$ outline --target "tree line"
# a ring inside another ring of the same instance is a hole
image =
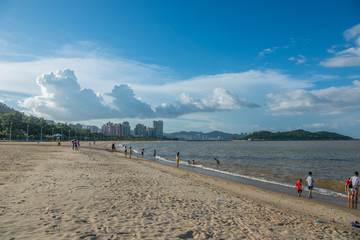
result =
[[[277,141],[300,140],[353,140],[353,138],[335,133],[323,131],[317,132],[310,132],[302,130],[293,130],[295,131],[283,132],[279,132],[273,133],[269,131],[263,131],[255,132],[241,139],[244,140],[268,140]]]
[[[13,111],[9,113],[0,113],[0,140],[25,141],[55,141],[56,139],[55,134],[61,134],[61,141],[68,141],[74,139],[78,139],[81,141],[102,141],[121,140],[125,141],[140,140],[155,140],[150,138],[143,138],[128,136],[107,135],[100,133],[93,133],[86,129],[72,129],[67,124],[61,123],[52,124],[42,118],[38,118],[33,116],[27,116],[23,113],[17,111]]]

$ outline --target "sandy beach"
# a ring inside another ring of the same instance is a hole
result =
[[[84,142],[79,151],[73,151],[68,142],[58,146],[53,143],[0,143],[0,239],[15,239],[237,239],[360,239],[360,228],[354,228],[349,224],[355,220],[360,221],[360,211],[336,206],[311,199],[297,197],[294,189],[294,196],[269,191],[251,186],[220,179],[161,164],[153,161],[137,158],[124,158],[124,154],[120,152],[111,153],[111,142],[99,142],[91,146]],[[334,218],[335,222],[329,222],[329,218]],[[320,223],[315,220],[324,221]]]

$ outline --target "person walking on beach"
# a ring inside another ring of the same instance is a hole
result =
[[[312,192],[314,184],[314,179],[312,175],[312,174],[311,170],[308,174],[308,176],[306,180],[308,184],[309,193],[308,198],[312,198]]]
[[[301,197],[302,189],[302,180],[301,177],[297,183],[296,182],[296,186],[298,193],[298,197]]]
[[[154,150],[153,155],[153,159],[155,162],[156,154],[156,150]]]
[[[144,148],[142,148],[141,152],[142,158],[144,155]]]
[[[358,176],[358,172],[356,170],[353,177],[351,177],[352,187],[353,187],[352,190],[352,201],[354,204],[354,208],[357,204],[359,188],[359,182],[360,180]]]
[[[351,205],[352,201],[352,184],[351,177],[349,177],[346,182],[345,187],[345,193],[347,193],[348,197],[348,207],[351,207],[352,203]]]
[[[179,152],[177,152],[176,157],[176,162],[178,168],[179,166]]]
[[[214,158],[216,165],[219,165],[219,160],[216,158]]]
[[[125,147],[124,151],[125,159],[127,156],[127,146],[123,146]]]
[[[112,152],[116,151],[115,144],[113,142],[112,147]]]
[[[75,150],[78,150],[78,141],[76,139],[74,140]]]
[[[130,145],[129,150],[129,156],[131,159],[132,151],[132,147]]]

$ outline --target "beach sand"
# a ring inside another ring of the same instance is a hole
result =
[[[360,239],[360,229],[351,227],[350,221],[360,220],[359,210],[343,208],[304,197],[298,198],[294,187],[294,196],[269,191],[184,170],[139,158],[125,159],[123,154],[119,152],[111,153],[111,143],[97,143],[89,148],[88,143],[83,143],[79,151],[73,151],[68,142],[58,146],[53,143],[0,143],[0,239],[7,239],[240,239]],[[334,218],[336,222],[329,222],[329,218]],[[317,218],[325,223],[317,223]]]

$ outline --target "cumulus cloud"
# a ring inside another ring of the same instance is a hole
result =
[[[333,53],[335,56],[331,58],[327,59],[326,59],[320,63],[322,66],[329,67],[345,67],[360,66],[360,24],[358,24],[353,27],[349,29],[344,32],[344,37],[347,42],[346,49],[340,51],[335,49],[331,49],[327,51],[330,53]]]
[[[127,85],[122,84],[114,87],[111,93],[107,94],[114,98],[112,105],[116,110],[120,114],[116,117],[123,117],[132,118],[136,117],[141,118],[151,118],[155,116],[151,106],[143,102],[139,99],[137,99],[132,89]]]
[[[273,111],[275,115],[300,115],[308,113],[315,114],[340,114],[348,112],[360,111],[360,81],[355,80],[351,86],[336,87],[332,87],[324,89],[308,91],[304,90],[298,90],[289,92],[282,94],[270,94],[266,95],[273,101],[267,105],[270,111]]]
[[[155,108],[156,113],[161,116],[168,117],[175,117],[184,114],[200,112],[210,112],[231,110],[243,108],[253,108],[260,107],[258,104],[249,103],[244,99],[240,99],[235,95],[231,93],[225,89],[218,88],[213,90],[213,93],[202,99],[194,98],[189,95],[184,93],[180,95],[175,103],[171,104],[163,104],[160,106]]]
[[[68,69],[43,74],[36,78],[36,81],[41,90],[41,95],[28,98],[19,102],[19,106],[30,109],[37,115],[49,117],[58,120],[82,120],[96,118],[99,116],[109,116],[113,115],[113,110],[109,107],[104,106],[101,101],[101,97],[97,96],[91,89],[85,89],[81,90],[80,86],[73,71]]]
[[[95,94],[93,90],[89,89],[81,89],[73,70],[65,69],[54,72],[43,74],[36,78],[36,81],[41,90],[41,95],[27,98],[19,103],[20,106],[31,110],[34,114],[57,120],[75,121],[82,120],[113,118],[145,118],[168,117],[175,117],[190,113],[223,111],[237,109],[244,107],[247,108],[259,107],[255,104],[249,103],[244,99],[240,99],[235,95],[224,89],[218,88],[213,90],[213,93],[204,98],[200,99],[194,98],[189,95],[184,93],[180,94],[178,100],[171,104],[163,104],[154,108],[137,97],[132,89],[127,84],[115,85],[110,93],[105,94],[112,99],[110,104],[105,104],[101,94]]]

